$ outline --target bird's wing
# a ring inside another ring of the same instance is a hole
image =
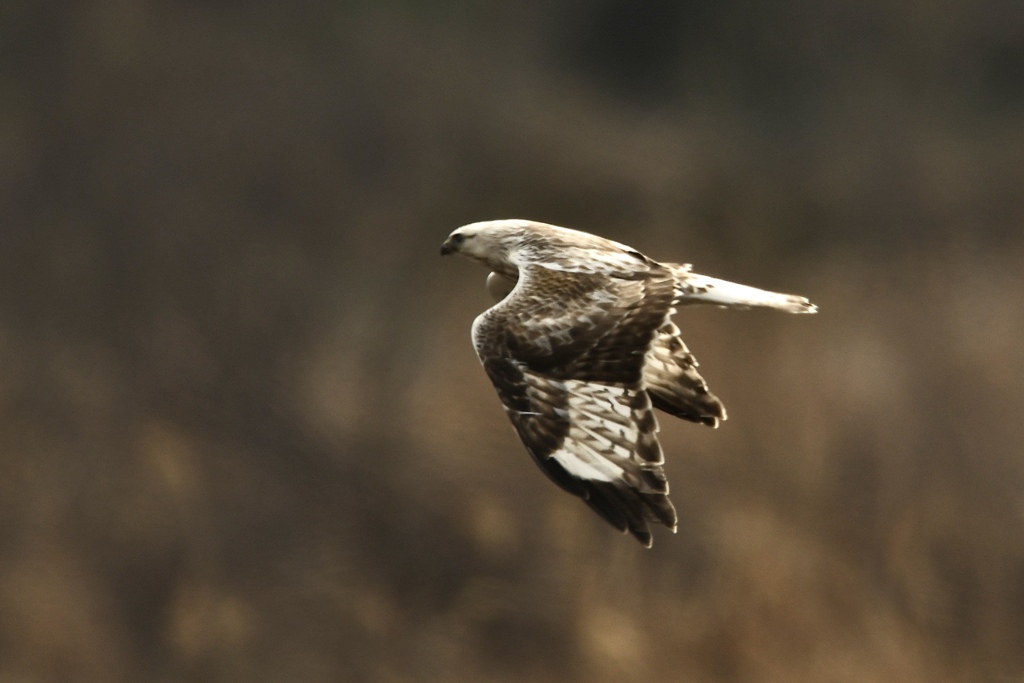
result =
[[[697,370],[698,363],[683,341],[678,327],[669,319],[658,328],[648,353],[644,369],[644,383],[655,407],[677,417],[715,427],[726,418],[726,410],[718,397],[711,393],[706,382]]]
[[[580,497],[612,525],[637,537],[645,546],[652,544],[648,521],[657,521],[675,530],[677,514],[667,497],[668,487],[662,467],[663,461],[651,400],[644,387],[644,366],[655,332],[666,322],[674,292],[674,277],[664,268],[631,279],[529,266],[522,269],[514,292],[474,322],[474,345],[512,423],[534,460],[558,485]]]

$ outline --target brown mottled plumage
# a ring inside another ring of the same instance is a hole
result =
[[[653,407],[691,421],[716,427],[727,414],[696,369],[697,363],[671,319],[677,306],[700,302],[732,307],[766,306],[794,313],[813,313],[817,309],[801,297],[770,292],[691,273],[689,265],[658,263],[625,245],[582,232],[524,220],[501,220],[470,224],[454,231],[442,246],[442,254],[460,253],[491,268],[486,288],[500,301],[473,321],[472,336],[475,349],[524,445],[542,470],[561,487],[578,496],[618,530],[628,531],[649,548],[652,538],[648,522],[656,521],[674,530],[678,521],[668,493]]]

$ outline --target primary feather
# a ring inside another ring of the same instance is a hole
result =
[[[670,500],[654,409],[714,427],[727,417],[722,403],[709,390],[671,317],[679,305],[707,303],[730,307],[764,306],[795,313],[814,313],[817,308],[801,297],[774,293],[692,273],[689,266],[657,262],[625,245],[583,232],[525,220],[500,220],[469,224],[454,231],[442,246],[442,254],[460,253],[489,267],[487,289],[499,302],[473,321],[473,345],[512,423],[533,459],[555,483],[581,498],[609,523],[650,547],[652,540],[649,522],[660,523],[675,531],[678,518]]]

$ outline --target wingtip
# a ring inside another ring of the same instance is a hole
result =
[[[653,545],[653,534],[648,534],[645,538],[641,538],[634,533],[634,537],[639,541],[644,548],[648,549],[652,549]],[[678,524],[666,527],[674,534],[678,534]]]
[[[649,550],[653,545],[653,535],[649,530],[645,532],[643,530],[631,528],[623,529],[622,533],[627,533],[631,535],[643,546]]]
[[[721,423],[728,419],[727,411],[721,401],[716,398],[718,410],[715,413],[706,415],[700,419],[701,423],[714,429],[718,429],[721,425]]]

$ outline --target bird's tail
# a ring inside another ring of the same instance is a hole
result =
[[[812,314],[817,312],[817,307],[803,297],[764,290],[698,274],[691,272],[689,264],[672,264],[677,283],[674,305],[709,304],[732,308],[767,307],[791,313]]]

